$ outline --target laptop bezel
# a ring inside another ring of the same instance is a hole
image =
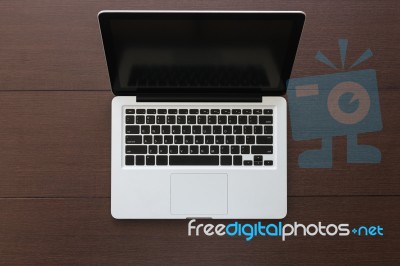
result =
[[[281,19],[292,20],[294,25],[289,43],[288,54],[282,71],[281,82],[277,90],[252,93],[244,91],[242,93],[237,93],[230,95],[239,98],[244,96],[248,97],[252,94],[257,97],[268,96],[278,96],[286,94],[286,82],[290,77],[301,35],[305,19],[305,14],[300,11],[148,11],[134,10],[130,11],[122,10],[105,10],[98,13],[98,17],[103,44],[112,91],[115,96],[138,96],[151,97],[152,94],[156,95],[157,93],[151,91],[143,93],[135,91],[124,91],[121,86],[117,77],[118,73],[116,62],[113,53],[113,44],[112,35],[110,27],[110,20],[115,19],[128,19],[134,16],[148,19],[151,18],[161,18],[166,15],[170,18],[172,16],[179,18],[183,17],[187,18],[199,16],[219,16],[233,18],[237,16],[249,15],[261,18],[276,19]],[[171,92],[171,94],[192,96],[200,93],[199,92]],[[210,94],[213,90],[200,92],[203,94]],[[219,92],[215,94],[225,94]]]

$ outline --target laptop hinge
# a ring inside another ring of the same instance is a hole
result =
[[[190,95],[186,94],[185,95],[177,94],[149,94],[145,95],[138,95],[136,98],[138,102],[262,102],[262,95],[254,95],[250,94],[246,95],[240,94],[194,94]]]

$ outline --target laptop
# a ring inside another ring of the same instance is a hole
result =
[[[287,212],[287,105],[284,97],[299,41],[305,17],[303,12],[203,11],[101,11],[98,16],[112,90],[115,96],[112,101],[111,204],[111,215],[117,219],[176,219],[199,218],[228,219],[277,219],[285,217]]]

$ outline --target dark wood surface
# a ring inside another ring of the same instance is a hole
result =
[[[122,1],[20,1],[2,0],[0,6],[0,264],[8,265],[19,264],[146,264],[188,263],[199,264],[369,264],[400,264],[400,258],[400,178],[400,123],[399,105],[400,99],[400,57],[398,52],[400,41],[400,1],[305,1]],[[297,165],[297,157],[303,150],[319,147],[319,140],[296,142],[292,140],[289,127],[288,152],[288,179],[289,207],[286,222],[314,223],[318,222],[381,225],[385,228],[385,236],[381,238],[337,237],[299,237],[283,242],[278,239],[260,238],[247,242],[242,238],[187,237],[187,221],[118,221],[111,218],[110,210],[110,125],[111,95],[96,15],[101,9],[256,10],[304,10],[308,15],[292,77],[336,73],[313,58],[320,49],[335,63],[339,63],[338,38],[349,38],[348,62],[352,63],[369,47],[375,55],[356,69],[375,69],[377,73],[383,123],[383,131],[360,135],[360,142],[378,146],[382,153],[382,162],[378,164],[352,164],[346,164],[345,137],[334,138],[334,165],[332,169],[300,169]]]

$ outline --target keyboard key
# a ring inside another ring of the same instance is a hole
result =
[[[200,114],[209,114],[209,109],[201,109],[200,112]]]
[[[144,124],[145,122],[145,116],[143,115],[137,115],[136,118],[136,124]]]
[[[187,116],[187,124],[196,124],[196,116]]]
[[[262,145],[258,145],[256,146],[252,146],[251,149],[251,153],[254,154],[272,154],[273,152],[273,148],[272,146]]]
[[[191,114],[199,114],[199,110],[197,109],[190,109],[189,112]]]
[[[173,127],[172,125],[172,131],[171,129],[172,134],[181,134],[181,126],[178,126],[174,125]]]
[[[126,139],[126,144],[142,144],[142,136],[140,135],[129,135],[125,137]]]
[[[194,140],[193,142],[194,137],[191,135],[186,136],[184,137],[185,141],[185,144],[193,144]]]
[[[150,145],[148,149],[149,152],[147,153],[152,154],[157,154],[158,148],[156,145]]]
[[[156,109],[147,109],[147,114],[156,114]]]
[[[233,134],[242,134],[242,126],[233,126]]]
[[[126,148],[126,154],[147,154],[147,146],[145,145],[127,145]]]
[[[135,165],[134,159],[134,155],[126,155],[125,158],[125,165]]]
[[[165,109],[158,109],[158,112],[156,113],[161,114],[167,114],[167,110]]]
[[[182,126],[182,134],[191,134],[191,126]]]
[[[178,146],[176,145],[172,145],[170,146],[169,147],[169,153],[172,154],[178,154]]]
[[[141,155],[137,155],[139,156],[136,156],[136,165],[144,165],[145,163],[145,156]]]
[[[147,155],[146,158],[146,165],[155,165],[155,156],[153,155]]]
[[[254,161],[254,165],[256,166],[260,166],[264,163],[261,161]]]
[[[232,126],[223,126],[223,134],[232,134]]]
[[[168,114],[177,114],[177,109],[169,109],[168,112]]]
[[[256,139],[256,143],[259,144],[271,144],[273,143],[273,139],[272,136],[257,136]]]
[[[131,115],[127,115],[125,118],[125,123],[128,124],[135,124],[135,116]]]
[[[265,166],[272,166],[273,165],[273,161],[271,160],[265,160],[264,163]]]
[[[262,110],[260,109],[253,109],[253,114],[262,114]]]
[[[234,139],[235,139],[233,135],[229,135],[225,137],[225,143],[228,144],[234,144]]]
[[[205,136],[205,144],[214,144],[214,136],[212,135],[209,135]]]
[[[161,115],[158,115],[156,118],[156,123],[159,124],[165,124],[165,116]]]
[[[229,154],[230,153],[230,149],[228,145],[223,145],[222,147],[221,145],[220,151],[221,149],[221,154]]]
[[[200,154],[209,154],[209,146],[205,145],[201,145],[200,148]]]
[[[219,154],[219,146],[215,145],[211,145],[213,146],[210,146],[210,153],[213,154]]]
[[[273,110],[271,109],[264,109],[263,112],[265,114],[273,114]]]
[[[158,155],[156,158],[156,164],[159,165],[168,165],[168,156],[162,155]]]
[[[222,135],[218,135],[220,136],[215,136],[215,144],[224,144],[224,136]]]
[[[197,123],[200,124],[206,124],[207,122],[207,116],[201,115],[200,114],[197,118]]]
[[[179,145],[179,150],[180,154],[188,154],[188,146],[186,145],[181,145],[180,147]]]
[[[254,134],[262,134],[262,126],[254,126],[253,130],[254,128]]]
[[[216,124],[217,120],[217,117],[213,115],[209,115],[208,118],[208,124]]]
[[[145,135],[143,138],[143,143],[146,144],[153,144],[152,136],[150,135]]]
[[[139,114],[145,114],[146,112],[146,110],[144,109],[137,109],[136,113]]]
[[[163,145],[159,146],[159,154],[168,154],[168,146],[166,145]]]
[[[179,109],[179,114],[188,114],[188,109]]]
[[[217,125],[218,126],[213,126],[213,134],[221,134],[222,132],[222,127]]]
[[[162,128],[162,132],[161,130],[162,134],[170,134],[170,126],[168,125],[163,125]]]
[[[234,156],[233,157],[233,165],[239,166],[237,165],[242,165],[242,156],[240,155],[236,155]]]
[[[223,155],[222,157],[221,155],[221,165],[232,165],[232,156],[228,155],[227,157],[227,155]]]
[[[151,126],[151,134],[160,134],[160,126]]]
[[[171,135],[165,135],[164,138],[164,144],[173,144],[173,136]]]
[[[153,142],[155,144],[162,144],[163,142],[163,136],[161,135],[154,135]]]
[[[249,116],[249,124],[258,124],[258,121],[257,116]]]
[[[251,166],[252,165],[252,161],[250,160],[246,160],[242,163],[246,166]]]
[[[236,144],[245,144],[245,137],[243,135],[240,135],[236,136]]]
[[[126,109],[126,112],[124,113],[129,114],[135,114],[135,109]]]
[[[150,134],[150,126],[146,125],[142,125],[141,128],[141,134]]]
[[[192,126],[192,133],[195,134],[201,134],[202,133],[201,126]]]
[[[251,114],[251,112],[252,114],[251,109],[245,109],[241,112],[244,114]]]
[[[263,160],[263,156],[261,155],[254,155],[254,161],[262,161]]]
[[[181,135],[175,135],[174,138],[174,144],[183,144],[183,136]]]
[[[169,158],[169,165],[219,165],[219,156],[217,155],[171,155]]]
[[[237,124],[238,121],[236,120],[238,119],[237,116],[229,116],[228,119],[228,124]]]
[[[244,134],[253,134],[253,131],[252,126],[244,126]]]
[[[212,127],[207,125],[206,125],[204,126],[203,127],[203,134],[211,134],[212,130]]]
[[[241,110],[239,109],[233,109],[232,112],[232,114],[241,114]]]
[[[255,136],[246,136],[246,144],[255,144]]]
[[[222,109],[221,112],[221,114],[230,114],[230,110],[228,109]]]
[[[177,124],[186,124],[186,116],[177,116]]]
[[[226,124],[227,122],[227,116],[223,116],[221,115],[219,116],[218,117],[218,124]]]
[[[260,116],[259,119],[259,124],[272,124],[273,122],[273,117],[271,116]]]
[[[236,145],[232,145],[234,146],[231,146],[231,154],[240,154],[240,146]]]
[[[139,134],[139,126],[126,126],[126,134]]]
[[[264,126],[264,134],[273,134],[273,127],[271,126]]]
[[[176,124],[176,117],[174,116],[168,115],[167,118],[167,124]]]
[[[241,146],[241,154],[250,154],[250,146]]]
[[[190,145],[189,150],[191,155],[192,154],[198,154],[199,150],[198,151],[198,146],[196,145]]]
[[[196,135],[198,136],[195,136],[195,144],[204,144],[204,136],[200,135]]]
[[[212,109],[211,112],[211,114],[220,114],[220,110],[218,109]]]
[[[239,116],[238,120],[239,124],[246,125],[247,123],[247,116]]]

